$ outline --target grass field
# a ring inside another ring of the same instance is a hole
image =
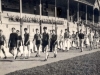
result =
[[[49,64],[42,66],[40,66],[33,68],[22,70],[7,74],[8,75],[100,75],[100,52],[96,52],[94,53],[85,55],[77,57],[70,59],[57,62]]]

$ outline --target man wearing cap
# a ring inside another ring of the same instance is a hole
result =
[[[43,51],[45,51],[45,61],[47,61],[49,55],[48,52],[47,48],[48,50],[49,40],[49,34],[47,32],[47,27],[42,28],[44,29],[44,31],[42,35],[42,41]]]
[[[30,56],[30,37],[29,39],[30,36],[27,30],[27,28],[24,28],[24,33],[25,31],[24,38],[24,53],[25,59],[28,59]],[[26,58],[27,53],[26,52],[26,48],[28,51],[28,56]]]
[[[12,33],[10,35],[8,44],[9,50],[9,51],[14,57],[15,60],[17,56],[16,52],[17,54],[18,41],[18,36],[15,30],[15,28],[12,28]]]
[[[2,51],[5,57],[3,58],[6,59],[7,58],[4,48],[4,43],[6,43],[6,48],[7,46],[7,44],[5,36],[4,37],[3,32],[0,28],[0,58],[1,56],[1,51]]]

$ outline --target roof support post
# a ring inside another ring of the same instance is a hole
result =
[[[41,22],[42,14],[42,5],[41,0],[40,1],[40,23],[39,21],[40,29],[40,34],[42,34],[42,20]]]
[[[94,24],[94,6],[93,8],[93,26]]]
[[[67,28],[69,32],[69,0],[67,0]]]
[[[20,33],[22,37],[22,23],[23,25],[22,20],[22,0],[20,0]]]
[[[57,13],[57,4],[56,0],[55,1],[55,31],[57,35],[57,19],[56,21]]]

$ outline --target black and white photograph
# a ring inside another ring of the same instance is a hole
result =
[[[100,0],[0,0],[0,75],[100,75]]]

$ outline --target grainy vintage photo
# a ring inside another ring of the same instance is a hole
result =
[[[0,75],[100,75],[100,0],[0,0]]]

